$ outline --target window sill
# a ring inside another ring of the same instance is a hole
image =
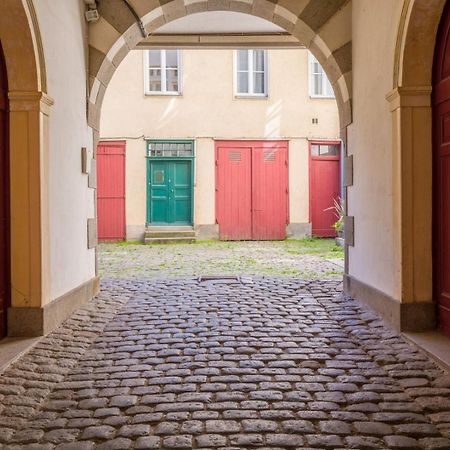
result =
[[[322,100],[334,100],[337,98],[334,96],[319,96],[309,95],[310,99],[312,99],[317,100],[315,99]]]
[[[251,94],[235,94],[234,98],[237,99],[249,99],[264,100],[268,100],[269,98],[269,96],[264,94],[265,95]]]
[[[147,97],[181,97],[183,93],[179,92],[180,93],[172,92],[166,93],[162,92],[146,92],[143,94]]]

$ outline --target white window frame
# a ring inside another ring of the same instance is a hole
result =
[[[166,54],[166,50],[175,50],[173,49],[150,49],[153,51],[157,50],[161,52],[161,83],[162,91],[151,91],[149,83],[150,83],[150,76],[149,71],[150,67],[149,56],[149,50],[144,50],[144,89],[145,95],[154,96],[178,96],[182,95],[182,54],[181,50],[177,50],[178,72],[178,91],[167,91]]]
[[[234,94],[236,98],[259,98],[266,99],[269,95],[268,91],[269,83],[269,76],[268,53],[267,49],[252,48],[254,49],[240,49],[234,51]],[[246,50],[248,53],[248,69],[249,89],[249,93],[242,93],[238,92],[238,50]],[[262,50],[264,57],[264,93],[254,93],[254,69],[253,52],[256,50]]]
[[[323,68],[318,61],[311,52],[308,51],[308,67],[309,89],[309,93],[310,97],[318,99],[322,98],[325,99],[334,99],[335,97],[333,89],[331,84],[326,73]],[[314,91],[315,82],[314,84],[313,64],[317,62],[318,63],[321,71],[322,77],[322,92],[325,94],[316,94]]]

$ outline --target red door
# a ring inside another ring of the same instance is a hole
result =
[[[312,224],[312,235],[318,237],[334,237],[336,234],[333,225],[338,219],[334,210],[334,201],[339,199],[340,195],[340,142],[312,142],[310,145],[310,217]]]
[[[98,236],[100,241],[117,241],[124,240],[126,236],[125,213],[125,155],[126,153],[125,142],[121,141],[113,142],[100,142],[97,148],[97,181],[98,187],[97,194]]]
[[[434,156],[434,268],[434,287],[438,310],[438,322],[441,330],[450,336],[450,46],[450,3],[447,2],[442,19],[438,36],[434,66],[433,114]]]
[[[252,158],[252,237],[255,240],[283,240],[286,236],[286,228],[288,213],[288,203],[287,205],[288,191],[287,142],[282,142],[281,144],[268,142],[253,147]]]
[[[288,198],[287,194],[288,184],[287,149],[287,142],[241,141],[217,141],[216,146],[216,194],[217,220],[220,232],[220,240],[281,240],[285,238],[288,209]]]
[[[217,222],[219,226],[221,240],[252,240],[252,215],[251,210],[252,206],[251,189],[251,157],[252,147],[235,146],[229,145],[231,143],[219,142],[216,147],[216,165],[217,169],[216,182],[217,216]]]
[[[8,140],[8,112],[6,68],[2,51],[0,45],[0,339],[6,335],[6,315],[10,300],[10,276],[9,261],[10,257],[9,242],[9,163]]]

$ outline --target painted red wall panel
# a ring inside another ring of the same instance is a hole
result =
[[[98,226],[98,236],[100,241],[117,241],[126,239],[125,206],[125,157],[126,153],[125,142],[121,141],[113,142],[100,142],[97,148],[97,204]]]
[[[340,157],[322,157],[310,157],[310,218],[312,225],[312,235],[318,237],[335,237],[336,235],[333,225],[338,219],[334,207],[334,200],[338,200],[340,196]],[[325,143],[330,145],[330,142]]]
[[[6,67],[4,61],[2,50],[0,45],[0,338],[4,337],[7,333],[6,324],[7,309],[10,304],[10,255],[9,232],[9,224],[10,220],[9,213],[9,163],[8,128],[8,107]]]
[[[288,200],[287,196],[288,180],[287,153],[287,141],[217,141],[216,146],[216,214],[220,232],[220,238],[224,240],[283,240],[286,236],[286,226],[288,214]]]

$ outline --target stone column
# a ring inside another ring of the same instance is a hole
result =
[[[431,100],[431,87],[427,86],[398,88],[390,92],[387,96],[392,114],[393,139],[392,148],[392,159],[394,179],[394,205],[392,226],[396,232],[398,245],[394,249],[397,266],[401,272],[401,329],[406,330],[413,330],[417,331],[434,328],[435,318],[433,299],[432,268],[432,119]]]
[[[8,335],[37,335],[42,327],[38,317],[39,311],[50,299],[50,253],[48,173],[49,166],[48,155],[49,136],[48,131],[49,110],[54,101],[45,94],[40,92],[11,91],[9,95],[10,109],[10,143],[11,253],[11,307],[8,313]]]

